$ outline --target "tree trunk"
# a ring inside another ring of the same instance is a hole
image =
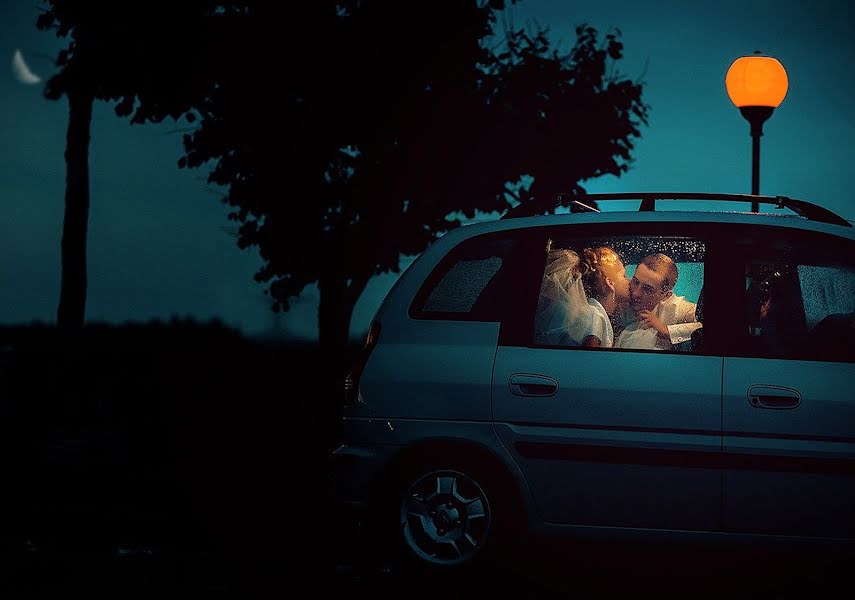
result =
[[[320,299],[318,315],[319,339],[322,354],[328,362],[332,374],[343,382],[345,374],[349,368],[349,330],[355,305],[370,279],[370,275],[349,278],[341,274],[330,274],[320,277],[319,282]]]
[[[327,400],[305,407],[304,410],[311,411],[316,423],[320,424],[319,440],[327,451],[340,441],[339,425],[341,417],[341,409],[345,396],[344,382],[354,357],[350,351],[349,340],[349,329],[355,304],[364,290],[371,274],[353,279],[348,284],[348,278],[341,274],[329,274],[319,279],[320,298],[318,315],[320,350],[320,364],[316,365],[316,371],[308,377],[317,381],[310,390],[304,390],[304,398],[310,395]]]
[[[59,328],[68,331],[80,331],[84,322],[87,287],[86,252],[89,206],[88,158],[93,97],[88,93],[73,90],[68,92],[69,108],[69,117],[65,155],[67,174],[66,179],[65,208],[61,248],[61,287],[57,318]]]
[[[320,299],[318,313],[319,340],[322,356],[327,365],[328,372],[337,380],[341,379],[343,388],[343,379],[348,367],[347,362],[349,327],[355,302],[351,302],[346,279],[340,275],[330,275],[319,279]]]

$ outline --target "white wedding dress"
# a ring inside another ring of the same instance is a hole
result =
[[[612,327],[607,315],[597,300],[588,300],[583,287],[579,267],[580,258],[574,250],[559,249],[549,251],[535,321],[535,343],[539,345],[579,346],[585,338],[592,335],[599,338],[602,346],[609,347],[613,344]]]

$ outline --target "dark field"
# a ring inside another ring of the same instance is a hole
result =
[[[220,326],[174,322],[117,328],[92,326],[77,340],[62,339],[49,327],[0,329],[2,380],[0,386],[3,476],[0,578],[0,597],[61,597],[71,595],[98,598],[211,596],[216,597],[286,597],[307,586],[301,595],[397,597],[551,597],[581,592],[587,597],[618,593],[730,597],[748,594],[772,597],[803,595],[831,597],[833,583],[847,579],[853,557],[809,547],[778,549],[721,545],[713,547],[520,540],[516,557],[463,579],[403,572],[394,558],[379,558],[366,551],[365,537],[338,525],[328,494],[327,454],[335,447],[340,378],[314,345],[250,341]]]

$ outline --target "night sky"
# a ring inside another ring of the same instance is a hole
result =
[[[651,106],[650,126],[642,129],[631,170],[620,178],[608,177],[583,183],[589,192],[680,191],[746,193],[750,191],[750,141],[748,125],[728,99],[723,80],[732,60],[757,50],[781,60],[791,83],[787,97],[764,127],[761,158],[761,192],[811,200],[855,220],[851,177],[855,130],[852,102],[855,97],[855,9],[848,1],[781,2],[674,2],[526,0],[512,9],[514,25],[538,24],[550,27],[552,39],[567,51],[575,40],[574,27],[584,22],[601,30],[621,29],[626,53],[618,68],[626,77],[645,81],[643,100]],[[189,317],[205,320],[217,317],[251,335],[274,333],[316,337],[317,288],[308,288],[285,316],[274,316],[260,286],[251,279],[261,262],[254,251],[237,250],[220,190],[206,184],[207,169],[177,170],[176,162],[181,153],[180,124],[134,126],[114,116],[113,106],[97,101],[93,115],[90,172],[89,288],[86,320],[116,322]],[[32,71],[44,79],[52,73],[52,60],[64,42],[34,28],[39,6],[32,0],[5,0],[0,8],[0,53],[7,66],[0,76],[0,293],[0,324],[54,321],[60,281],[59,247],[64,202],[66,101],[51,102],[42,98],[42,84],[22,84],[11,66],[17,48]],[[356,307],[351,333],[360,335],[394,277],[376,277]]]

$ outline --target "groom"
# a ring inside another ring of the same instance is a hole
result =
[[[620,334],[613,347],[622,348],[669,350],[675,345],[690,339],[692,332],[702,326],[695,318],[696,305],[683,297],[674,295],[673,289],[677,281],[678,273],[677,267],[673,260],[665,254],[657,253],[645,257],[638,266],[630,282],[630,307],[636,315],[636,321],[627,326]]]

